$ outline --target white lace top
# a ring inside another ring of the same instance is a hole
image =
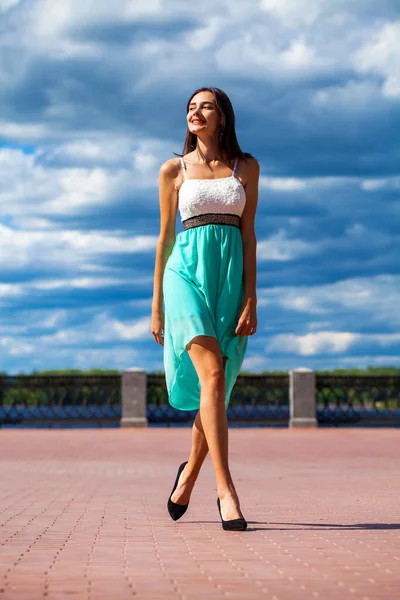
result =
[[[231,176],[223,178],[211,179],[188,179],[185,162],[180,156],[185,179],[179,190],[178,205],[182,221],[195,216],[206,213],[225,213],[241,216],[246,202],[246,194],[243,186],[239,180],[235,175],[238,159],[236,158]]]

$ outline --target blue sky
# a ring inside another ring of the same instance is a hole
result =
[[[258,332],[250,338],[243,368],[256,372],[273,369],[359,367],[400,364],[400,135],[400,12],[398,0],[261,0],[248,3],[223,0],[203,0],[201,4],[172,0],[0,0],[0,370],[13,374],[34,369],[142,367],[148,371],[163,368],[163,348],[154,341],[150,328],[154,260],[159,227],[158,170],[163,162],[182,150],[186,128],[185,105],[194,89],[206,85],[221,87],[234,103],[240,147],[258,157],[261,168],[259,203],[256,220],[257,252]],[[178,214],[177,233],[182,229]]]

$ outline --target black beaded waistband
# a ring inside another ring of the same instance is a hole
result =
[[[215,224],[232,225],[240,228],[241,217],[238,215],[226,213],[205,213],[186,219],[182,222],[184,230],[203,225],[210,224]]]

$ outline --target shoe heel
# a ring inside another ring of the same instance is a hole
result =
[[[170,499],[175,490],[177,486],[179,479],[181,473],[188,462],[187,460],[179,466],[178,471],[175,482],[167,503],[167,508],[169,513],[171,517],[174,521],[178,520],[186,511],[188,507],[189,503],[183,505],[181,504],[175,503]]]
[[[220,500],[221,499],[217,498],[217,504],[220,516],[222,523],[222,529],[230,531],[242,531],[246,530],[247,526],[247,521],[243,517],[231,520],[223,520],[221,512]]]

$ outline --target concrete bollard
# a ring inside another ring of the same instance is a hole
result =
[[[122,387],[121,391],[122,417],[120,421],[121,427],[147,427],[148,423],[147,418],[147,375],[145,370],[133,367],[124,371],[122,378]]]
[[[289,391],[290,411],[289,428],[318,427],[318,422],[316,416],[316,379],[315,372],[307,368],[298,368],[289,371],[289,378],[290,386]]]

